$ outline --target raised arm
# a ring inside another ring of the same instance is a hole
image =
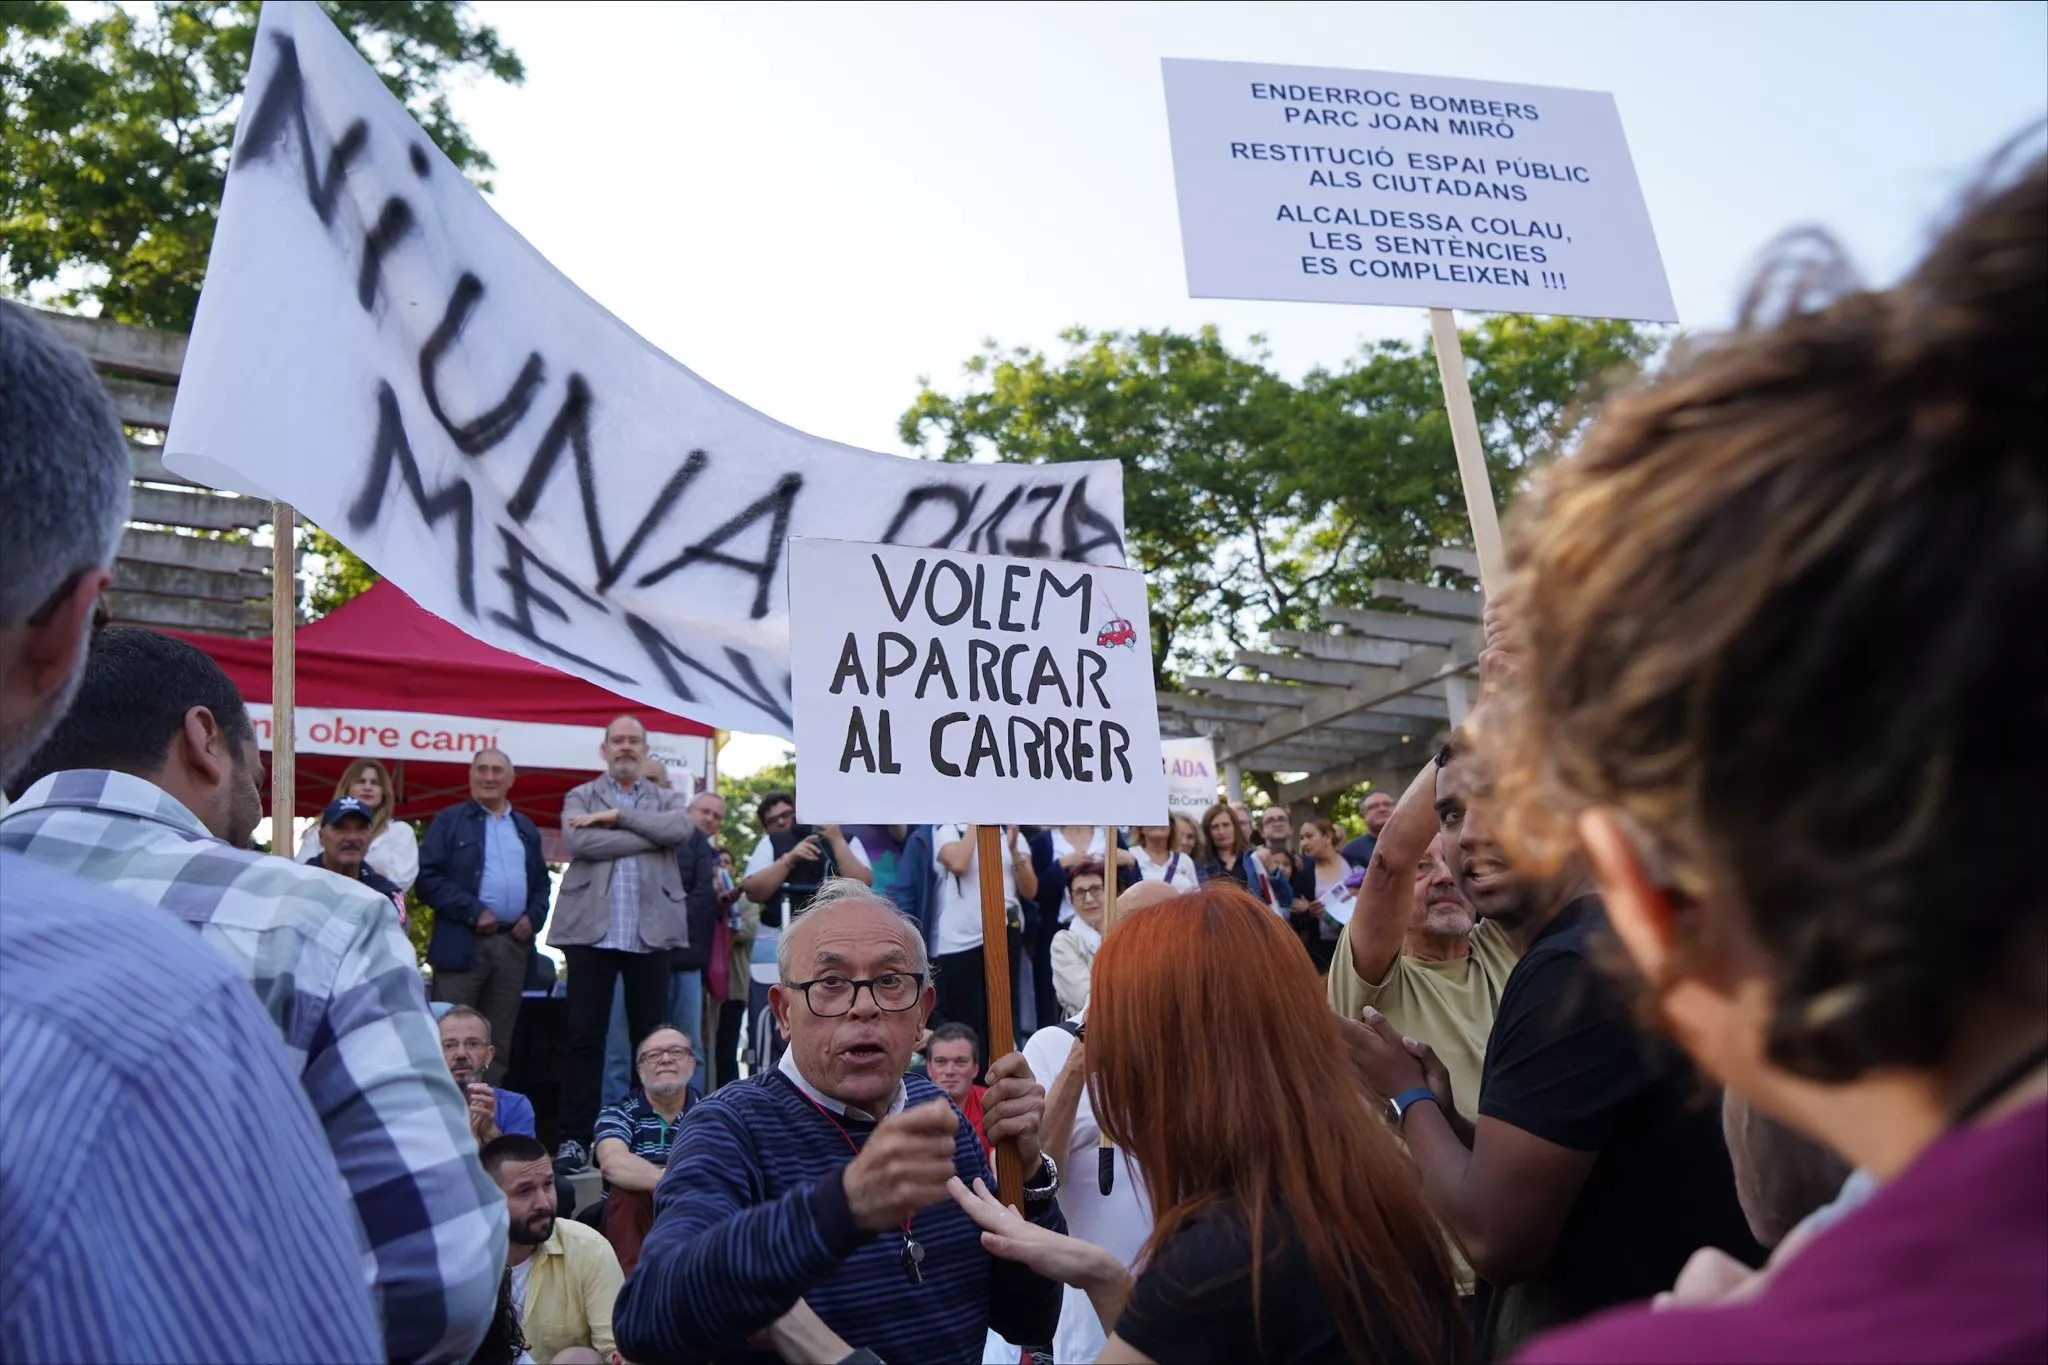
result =
[[[841,827],[837,825],[825,825],[819,830],[830,848],[839,874],[862,884],[872,886],[873,876],[871,867],[861,855],[855,852],[851,843],[845,836]]]
[[[1412,915],[1415,869],[1440,827],[1434,810],[1436,766],[1433,760],[1425,764],[1405,790],[1377,840],[1359,891],[1348,935],[1353,968],[1366,984],[1381,982],[1399,954]]]
[[[971,870],[975,851],[976,827],[972,825],[965,825],[959,838],[937,847],[936,856],[942,868],[953,875],[964,877]]]
[[[1039,893],[1039,881],[1033,856],[1019,826],[1009,826],[1006,854],[1011,860],[1014,879],[1020,902],[1034,902]]]

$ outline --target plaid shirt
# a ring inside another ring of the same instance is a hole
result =
[[[607,900],[609,915],[607,934],[595,947],[631,952],[648,951],[639,931],[640,870],[636,856],[624,856],[613,861]],[[637,780],[631,789],[623,788],[608,775],[601,779],[619,809],[638,809],[641,797],[648,789],[649,783]]]
[[[477,1347],[494,1315],[507,1246],[507,1214],[502,1194],[478,1164],[465,1104],[445,1065],[414,957],[388,898],[346,879],[281,858],[237,850],[214,838],[183,804],[147,780],[115,772],[76,769],[44,777],[0,818],[0,847],[57,869],[112,886],[184,920],[241,972],[278,1026],[354,1202],[364,1260],[392,1360],[463,1360]]]

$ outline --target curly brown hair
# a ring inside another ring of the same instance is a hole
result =
[[[1737,331],[1678,354],[1652,382],[1610,402],[1578,453],[1543,471],[1511,521],[1512,598],[1527,657],[1479,721],[1507,843],[1535,867],[1554,866],[1575,847],[1576,815],[1593,806],[1615,811],[1653,878],[1675,893],[1683,967],[1720,979],[1761,971],[1774,991],[1768,1057],[1808,1079],[1842,1082],[1878,1067],[1934,1067],[1948,1055],[1962,1010],[2048,946],[2048,904],[2038,877],[2048,756],[2048,260],[2048,166],[2005,155],[1910,277],[1887,291],[1856,290],[1831,243],[1811,232],[1785,242],[1753,290]]]

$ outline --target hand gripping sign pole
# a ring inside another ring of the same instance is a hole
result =
[[[294,859],[293,822],[295,811],[295,658],[296,590],[294,543],[296,513],[288,503],[273,503],[272,609],[273,691],[271,733],[272,829],[271,852]]]
[[[983,955],[988,1021],[987,1056],[991,1059],[1008,1056],[1014,1049],[1007,907],[1005,894],[1003,826],[983,823],[976,829],[976,850],[984,942]],[[1021,1214],[1023,1171],[1020,1151],[1014,1138],[996,1145],[995,1164],[1000,1198]]]

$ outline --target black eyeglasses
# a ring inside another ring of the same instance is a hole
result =
[[[876,1006],[882,1011],[899,1012],[912,1008],[920,997],[924,977],[916,973],[885,973],[871,979],[851,979],[830,975],[805,982],[788,983],[789,988],[803,991],[810,1012],[819,1017],[839,1017],[852,1009],[861,988],[867,988]]]

